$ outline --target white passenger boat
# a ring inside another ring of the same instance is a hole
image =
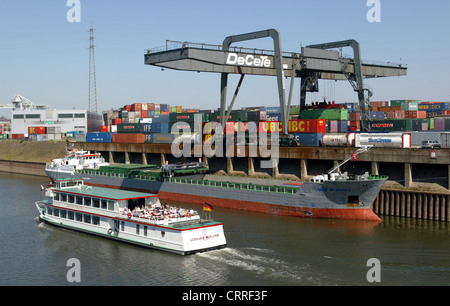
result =
[[[201,218],[197,212],[161,204],[158,195],[124,190],[87,186],[82,179],[56,179],[45,191],[46,199],[35,203],[38,210],[40,219],[53,225],[84,232],[121,241],[184,255],[207,251],[226,247],[226,241],[223,229],[223,223]]]
[[[63,158],[55,159],[51,162],[46,164],[45,171],[48,176],[52,179],[65,178],[73,176],[77,170],[92,169],[97,169],[102,166],[107,166],[111,163],[106,162],[100,153],[91,153],[90,151],[78,150],[75,149],[70,152]]]

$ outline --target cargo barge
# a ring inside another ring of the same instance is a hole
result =
[[[235,183],[204,180],[202,174],[209,169],[200,163],[164,165],[160,168],[156,166],[146,165],[117,165],[103,166],[96,169],[84,169],[76,170],[74,177],[83,178],[88,185],[145,192],[157,193],[162,200],[175,201],[200,205],[206,202],[218,207],[300,217],[329,218],[374,221],[380,221],[379,217],[371,210],[373,203],[387,178],[386,176],[372,176],[367,173],[360,175],[349,175],[345,173],[332,173],[315,176],[309,181],[304,182],[286,183],[280,186],[266,186],[249,183]],[[50,179],[56,179],[50,175]]]

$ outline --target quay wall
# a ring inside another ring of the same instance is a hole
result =
[[[403,165],[392,161],[384,166],[380,163],[374,167],[374,162],[367,159],[358,163],[359,171],[379,172],[379,174],[385,174],[384,169],[391,169],[392,173],[388,174],[400,173],[399,178],[387,182],[373,204],[373,211],[381,216],[396,216],[400,217],[450,222],[450,192],[447,187],[437,189],[419,186],[415,183],[409,187],[404,184],[405,179],[404,174],[413,171],[409,169],[405,169]],[[235,175],[242,176],[246,178],[258,178],[258,181],[266,181],[272,184],[273,180],[278,178],[295,180],[306,175],[314,174],[316,170],[325,170],[330,168],[334,163],[332,159],[313,159],[309,160],[285,159],[280,159],[280,166],[275,172],[273,168],[265,172],[257,166],[259,159],[243,158],[227,159],[226,157],[220,158],[215,157],[206,159],[212,172],[222,172],[226,176],[216,176],[217,179],[238,179]],[[38,144],[39,148],[34,148],[29,142],[21,146],[16,143],[7,150],[3,148],[0,141],[0,172],[16,173],[30,175],[45,176],[45,163],[62,156],[61,153],[54,157],[55,151],[61,150],[65,153],[66,143],[53,144],[52,151],[42,151],[42,144]],[[161,164],[167,160],[171,162],[178,162],[170,154],[166,154],[162,147],[156,147],[149,151],[132,150],[126,152],[99,150],[106,159],[112,162],[124,163]],[[411,175],[411,182],[414,177],[423,177],[424,171],[430,171],[430,166],[437,166],[439,165],[414,164],[415,173]],[[444,176],[443,181],[448,181],[447,168],[441,164],[442,173],[428,173],[428,177]],[[24,147],[25,145],[29,160],[15,160],[9,156],[23,156]],[[7,151],[9,155],[7,159],[1,153]]]

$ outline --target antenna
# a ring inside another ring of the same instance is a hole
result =
[[[96,78],[95,67],[94,36],[94,30],[91,24],[90,31],[90,46],[89,51],[90,49],[89,58],[89,100],[88,111],[97,113],[97,97]]]

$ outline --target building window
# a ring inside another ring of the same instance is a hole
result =
[[[74,114],[74,117],[77,118],[85,118],[85,114],[83,113],[80,114],[79,112],[78,114]]]
[[[26,114],[25,117],[27,119],[40,119],[41,117],[41,115],[39,114]]]
[[[73,114],[58,114],[58,118],[62,118],[60,119],[67,118],[73,118]]]
[[[13,119],[24,119],[24,114],[14,114],[13,117]]]

